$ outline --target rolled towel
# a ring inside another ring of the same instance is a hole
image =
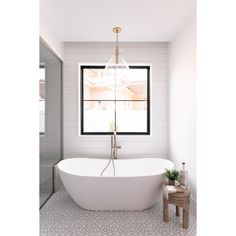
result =
[[[171,193],[180,192],[184,192],[184,189],[181,187],[169,185],[163,185],[163,193],[166,200],[168,200],[168,194]]]

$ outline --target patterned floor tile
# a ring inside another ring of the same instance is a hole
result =
[[[196,236],[196,216],[194,208],[190,208],[190,225],[187,230],[182,228],[182,217],[175,217],[175,206],[169,206],[169,213],[170,223],[164,223],[162,219],[162,202],[160,202],[151,208],[144,211],[90,211],[80,208],[71,198],[65,190],[62,187],[58,192],[54,193],[51,197],[41,209],[40,212],[40,236],[160,236]]]

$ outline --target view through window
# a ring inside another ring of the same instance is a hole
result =
[[[40,134],[45,134],[45,64],[40,64],[40,68],[39,85],[39,119],[40,123],[39,126]]]
[[[109,86],[111,84],[105,79],[104,72],[104,66],[81,66],[81,134],[110,134],[113,132],[116,121],[117,134],[150,134],[150,107],[149,94],[150,66],[130,66],[130,78],[129,84],[116,91]],[[116,113],[114,112],[115,108],[116,103]]]

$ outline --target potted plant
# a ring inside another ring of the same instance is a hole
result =
[[[168,179],[168,184],[171,185],[175,185],[175,182],[176,180],[179,181],[180,174],[178,170],[174,169],[166,169],[165,175]]]

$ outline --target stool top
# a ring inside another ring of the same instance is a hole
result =
[[[166,199],[168,199],[168,195],[169,195],[176,198],[182,198],[189,197],[190,193],[190,188],[188,187],[184,187],[186,188],[179,186],[163,185],[163,191],[164,189],[163,193]]]
[[[174,189],[177,193],[177,191],[180,192],[190,191],[190,187],[186,187],[179,185],[175,185],[177,186],[165,184],[164,183],[163,188],[167,189],[170,188],[173,190]]]

